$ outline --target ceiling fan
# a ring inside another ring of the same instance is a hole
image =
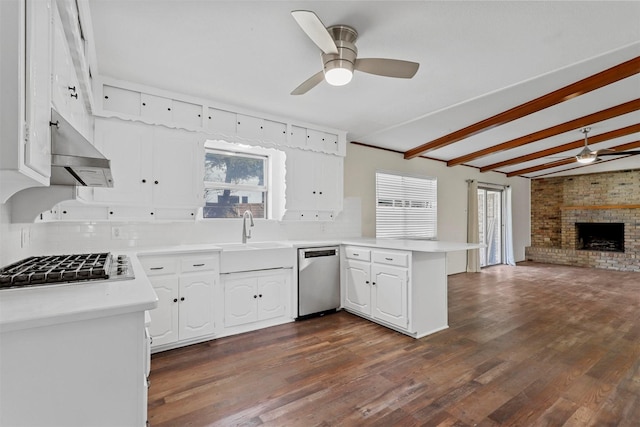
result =
[[[593,151],[589,149],[588,144],[588,133],[592,128],[586,127],[580,130],[584,135],[584,148],[575,156],[577,161],[582,164],[589,164],[599,160],[599,156],[610,156],[629,155],[633,155],[640,154],[640,151],[617,151],[610,149],[602,149]]]
[[[341,86],[351,82],[354,70],[376,75],[399,78],[412,78],[416,73],[419,67],[419,63],[394,59],[378,58],[357,58],[358,51],[355,45],[358,35],[354,28],[344,25],[337,25],[326,28],[314,12],[305,10],[295,10],[290,13],[298,24],[307,35],[322,51],[323,70],[315,74],[305,81],[292,91],[290,95],[299,95],[304,94],[324,80],[328,83],[335,86]]]

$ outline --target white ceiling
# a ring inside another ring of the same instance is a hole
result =
[[[348,131],[348,140],[403,152],[640,55],[640,2],[578,1],[468,1],[319,1],[89,0],[99,74],[280,116]],[[359,57],[386,57],[420,62],[416,76],[410,80],[387,78],[357,72],[349,86],[333,87],[323,83],[302,96],[289,95],[296,86],[321,69],[320,52],[297,25],[289,12],[298,9],[314,10],[326,26],[344,23],[357,29]],[[445,161],[640,97],[640,79],[638,75],[423,155]],[[478,167],[582,138],[578,129],[525,146],[465,163]],[[640,155],[573,170],[571,174],[640,167]],[[640,122],[639,111],[592,125],[591,136]],[[639,140],[639,133],[597,144],[594,150]],[[549,161],[549,158],[497,169],[505,173]],[[531,178],[551,172],[547,170],[523,175]],[[552,171],[573,169],[574,163]]]

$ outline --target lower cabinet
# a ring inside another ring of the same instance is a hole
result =
[[[150,327],[153,348],[179,343],[190,343],[213,337],[216,332],[216,326],[214,308],[215,291],[219,276],[219,255],[215,253],[201,253],[196,255],[186,255],[138,256],[141,262],[158,298],[158,305],[155,309],[150,311],[151,322]]]
[[[222,274],[222,283],[224,290],[224,328],[243,325],[273,319],[282,318],[288,315],[290,310],[289,306],[290,292],[291,269],[280,269],[276,270],[268,270],[226,274]]]
[[[343,306],[357,313],[362,314],[401,328],[408,328],[408,300],[407,296],[408,276],[408,269],[389,266],[368,262],[347,259],[344,267],[345,289]]]

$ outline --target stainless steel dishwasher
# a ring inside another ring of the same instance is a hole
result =
[[[339,249],[338,245],[330,247],[306,248],[298,250],[298,319],[334,312],[340,305],[340,296]]]

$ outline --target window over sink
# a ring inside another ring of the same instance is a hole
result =
[[[207,141],[205,145],[204,172],[204,203],[201,214],[204,219],[227,218],[242,218],[244,212],[249,210],[255,218],[269,219],[277,217],[279,201],[283,196],[277,189],[282,185],[278,183],[282,178],[279,171],[273,170],[284,164],[284,153],[277,150],[222,141]]]

